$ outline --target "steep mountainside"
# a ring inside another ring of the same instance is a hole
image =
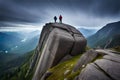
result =
[[[16,54],[9,53],[5,54],[7,53],[1,53],[0,56],[0,80],[25,80],[25,76],[26,73],[29,68],[29,63],[32,56],[34,52],[35,51],[31,51],[25,54],[18,54],[20,55]],[[26,80],[30,80],[28,79],[27,79]]]
[[[118,22],[110,23],[108,24],[98,31],[97,32],[97,33],[88,38],[87,37],[88,45],[91,47],[98,47],[98,46],[103,48],[107,48],[111,47],[120,46],[120,21]]]

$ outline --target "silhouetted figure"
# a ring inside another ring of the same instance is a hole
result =
[[[55,24],[57,20],[57,17],[55,15],[54,18]]]
[[[60,14],[59,19],[60,23],[62,23],[62,16]]]

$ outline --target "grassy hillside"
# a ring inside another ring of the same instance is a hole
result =
[[[51,72],[52,73],[52,75],[50,75],[47,79],[47,80],[64,80],[66,78],[67,80],[73,80],[73,78],[79,74],[79,71],[74,73],[72,73],[72,70],[74,66],[77,62],[78,61],[81,55],[76,56],[71,59],[67,61],[65,61],[65,62],[61,63],[54,67],[50,69],[49,69],[49,72]],[[66,72],[67,72],[67,73]],[[66,74],[65,73],[66,73]],[[64,75],[65,74],[65,75]]]

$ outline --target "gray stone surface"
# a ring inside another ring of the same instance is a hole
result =
[[[113,80],[120,80],[120,63],[117,62],[104,59],[100,59],[102,60],[98,60],[94,62],[104,71],[105,75],[106,74]]]
[[[92,63],[90,64],[88,64],[85,69],[84,68],[79,76],[79,79],[77,80],[113,80],[111,79],[102,72],[98,70],[97,66]]]
[[[52,76],[52,72],[47,71],[42,77],[40,80],[46,80],[51,74]]]
[[[79,73],[79,78],[74,80],[120,80],[120,55],[113,52],[107,49],[97,49],[94,51],[95,50],[90,50],[83,54],[80,58],[78,62],[74,68],[73,70],[74,72],[78,70],[82,70],[80,74]],[[100,59],[97,59],[97,55],[101,55],[104,56]],[[96,60],[92,62],[91,62],[94,58]],[[85,68],[83,67],[84,65],[85,67]]]
[[[71,56],[77,55],[81,53],[85,50],[86,44],[87,42],[83,35],[76,29],[73,27],[69,25],[57,23],[49,23],[44,26],[42,31],[41,34],[40,38],[39,43],[36,50],[38,56],[36,60],[32,62],[36,62],[36,67],[35,72],[33,76],[33,79],[31,80],[39,80],[48,69],[56,65],[67,55],[73,55]]]
[[[102,49],[96,52],[99,52],[94,54],[100,54],[102,55],[103,53],[107,55],[102,56],[104,57],[100,59],[96,59],[94,62],[90,63],[87,64],[86,67],[81,69],[82,71],[81,72],[79,75],[79,79],[76,80],[120,80],[120,58],[119,54],[113,53],[110,52],[110,54],[108,50],[102,50]],[[78,68],[80,69],[80,68],[83,63],[82,64],[82,58],[84,57],[81,57],[80,59],[79,62],[80,61],[81,59],[81,63],[80,62],[79,63],[80,64]],[[102,53],[102,54],[100,53],[101,51]],[[85,60],[84,64],[86,62]],[[84,53],[83,56],[85,55]],[[90,55],[92,55],[91,53]]]
[[[83,67],[81,66],[84,66],[88,64],[90,62],[97,57],[98,53],[97,55],[97,52],[91,49],[91,50],[88,51],[81,56],[79,60],[75,66],[73,70],[73,72],[77,72],[75,71],[82,69]]]
[[[120,57],[118,56],[114,56],[106,55],[102,58],[110,60],[117,62],[119,62],[120,64]]]
[[[99,54],[108,55],[115,57],[117,56],[120,57],[120,55],[112,52],[110,50],[106,49],[96,49],[95,51],[99,53]]]
[[[86,40],[84,39],[82,35],[74,34],[73,36],[75,41],[74,44],[72,51],[71,50],[71,55],[74,55],[72,56],[77,55],[85,51],[86,44]]]
[[[60,63],[64,62],[73,58],[74,57],[69,54],[67,55],[60,60]]]

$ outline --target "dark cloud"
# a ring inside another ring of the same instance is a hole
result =
[[[9,1],[5,2],[6,1],[0,3],[0,22],[9,22],[24,23],[28,23],[37,22],[38,18],[40,20],[39,18],[41,17],[39,15],[39,17],[33,14],[30,12],[28,11],[30,11],[28,7],[27,9],[24,5],[23,7],[21,3],[19,6],[19,4],[12,2]]]
[[[30,13],[28,9],[25,8],[25,6],[19,3],[16,3],[12,0],[1,0],[0,3],[0,26],[8,26],[6,25],[10,26],[7,24],[9,22],[10,24],[10,22],[14,24],[15,23],[22,23],[23,24],[28,23],[32,23],[37,22],[38,18],[36,15]]]
[[[53,8],[58,8],[62,10],[66,10],[67,9],[73,11],[71,10],[76,10],[84,13],[87,14],[94,16],[103,17],[120,17],[120,0],[1,0],[0,3],[0,22],[13,22],[18,23],[16,22],[21,23],[34,23],[38,21],[42,21],[49,13],[46,13],[46,9],[48,8],[55,9]]]
[[[96,0],[93,4],[91,8],[93,9],[91,10],[97,14],[95,15],[106,16],[113,16],[114,17],[119,15],[120,13],[120,0],[100,0],[98,1]]]

